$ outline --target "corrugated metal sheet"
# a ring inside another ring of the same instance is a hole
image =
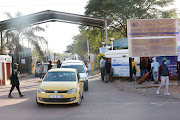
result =
[[[116,48],[128,48],[128,39],[126,38],[122,38],[118,40],[113,43],[113,47]],[[111,46],[110,44],[109,46]]]

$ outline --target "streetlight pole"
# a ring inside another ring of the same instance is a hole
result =
[[[49,56],[48,43],[48,29],[49,25],[46,24],[46,34],[47,46],[47,58],[48,56],[47,61],[49,60]]]

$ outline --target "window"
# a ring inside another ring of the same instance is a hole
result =
[[[69,65],[67,66],[63,66],[60,68],[73,68],[77,69],[79,73],[84,73],[85,71],[83,65]]]
[[[48,72],[44,79],[44,81],[76,81],[76,76],[75,72],[66,72],[62,71],[64,72]]]

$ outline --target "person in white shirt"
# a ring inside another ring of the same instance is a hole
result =
[[[100,65],[101,77],[102,82],[104,82],[105,70],[105,56],[103,56],[103,57],[100,61]]]
[[[159,84],[158,81],[158,77],[159,65],[160,67],[159,63],[158,63],[156,58],[155,57],[152,59],[153,61],[151,64],[151,66],[153,77],[155,81],[154,85],[155,84]]]

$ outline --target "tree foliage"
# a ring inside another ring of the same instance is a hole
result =
[[[165,7],[169,7],[168,6],[173,4],[174,0],[90,0],[85,8],[86,9],[85,14],[90,16],[97,17],[104,17],[113,20],[112,24],[111,25],[111,29],[113,29],[119,32],[125,37],[127,37],[127,20],[130,19],[140,19],[159,18],[168,18],[177,17],[176,9],[164,10]]]
[[[40,36],[37,35],[36,32],[41,32],[45,31],[44,29],[39,26],[32,26],[28,27],[19,27],[15,29],[11,30],[8,30],[5,32],[4,39],[8,39],[6,43],[5,44],[10,50],[14,49],[14,51],[15,57],[21,50],[22,45],[19,43],[23,43],[21,42],[25,40],[32,44],[33,46],[38,52],[41,57],[45,56],[44,55],[44,52],[42,51],[40,46],[39,45],[40,43],[44,43],[47,44],[47,42],[44,37]],[[13,16],[9,13],[5,13],[9,19],[13,18]],[[16,15],[16,17],[18,17],[22,16],[22,13],[21,12],[17,12]]]

